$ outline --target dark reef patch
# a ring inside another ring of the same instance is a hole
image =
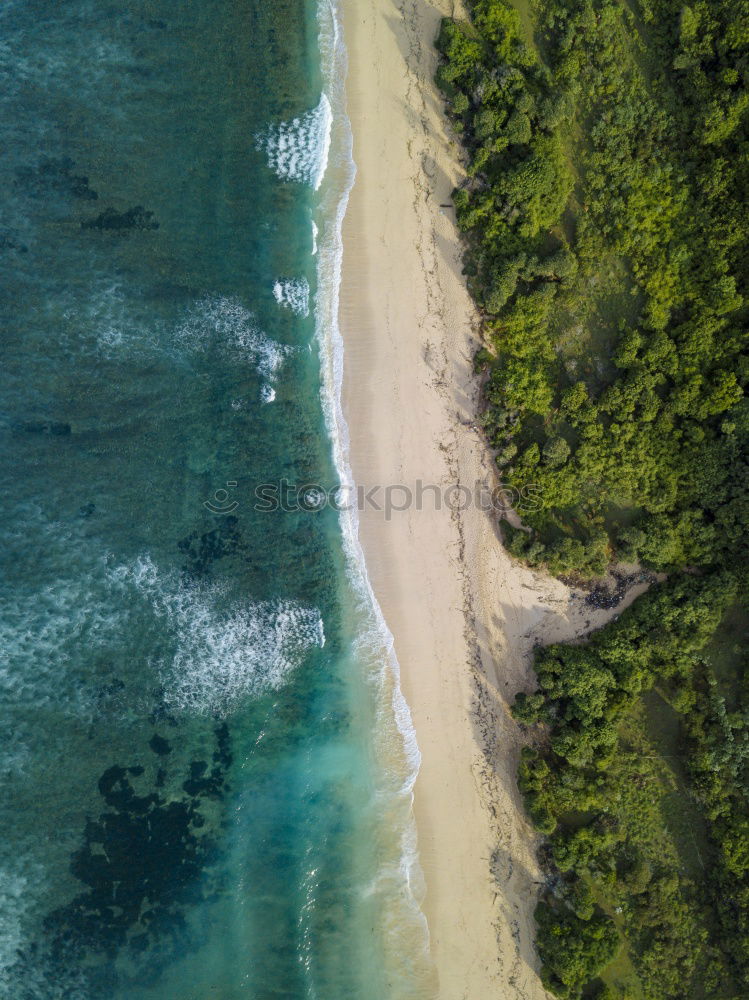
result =
[[[185,572],[192,578],[206,577],[210,572],[213,563],[226,557],[249,553],[243,538],[237,517],[229,516],[222,520],[217,528],[206,532],[194,531],[178,543],[178,549],[186,558]]]
[[[149,742],[150,749],[157,755],[162,756],[169,754],[171,751],[171,746],[167,740],[157,734],[155,734]]]
[[[20,241],[16,233],[10,230],[0,231],[0,255],[4,252],[8,252],[24,254],[28,252],[28,247]]]
[[[44,934],[51,945],[47,960],[64,975],[72,965],[89,968],[99,991],[108,983],[116,987],[120,978],[112,963],[125,948],[132,957],[149,950],[163,960],[153,960],[138,975],[152,981],[180,942],[185,943],[188,933],[182,908],[207,898],[201,877],[215,853],[219,824],[215,806],[207,808],[208,800],[218,801],[226,790],[232,758],[228,727],[222,724],[214,729],[215,745],[210,772],[206,761],[192,761],[187,779],[180,783],[178,773],[168,773],[165,763],[172,746],[156,733],[149,742],[150,751],[160,759],[156,770],[153,759],[127,766],[112,765],[103,772],[97,785],[105,807],[98,817],[86,821],[81,845],[71,857],[71,873],[86,887],[71,902],[47,915]]]
[[[158,230],[160,224],[154,217],[154,213],[140,206],[136,206],[123,212],[118,212],[110,206],[93,219],[81,221],[81,225],[83,229],[120,232],[133,230],[140,231]]]
[[[43,434],[52,436],[63,437],[70,436],[72,432],[71,424],[65,422],[42,420],[28,420],[17,422],[13,424],[13,430],[22,433]]]
[[[99,194],[90,187],[88,176],[73,173],[74,161],[67,157],[55,158],[43,157],[35,167],[22,166],[15,170],[15,185],[30,197],[44,197],[52,193],[89,201],[97,200]]]

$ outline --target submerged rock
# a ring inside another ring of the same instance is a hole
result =
[[[100,231],[155,230],[161,225],[155,220],[153,212],[146,210],[141,206],[136,206],[121,213],[110,207],[107,208],[93,219],[82,221],[80,226],[84,229],[95,229]]]
[[[21,167],[16,170],[16,186],[32,197],[42,197],[51,193],[61,194],[83,200],[96,200],[99,194],[90,187],[88,176],[73,173],[74,161],[67,157],[57,158],[43,157],[35,167]]]
[[[46,434],[53,436],[68,436],[73,432],[70,423],[51,421],[22,421],[14,424],[14,430],[27,433]]]

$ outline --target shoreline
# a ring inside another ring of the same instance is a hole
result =
[[[389,860],[379,871],[383,896],[390,898],[383,932],[390,965],[386,974],[391,983],[398,981],[402,970],[407,969],[404,999],[423,995],[422,986],[433,981],[433,971],[429,957],[426,920],[420,906],[422,879],[416,847],[416,829],[413,813],[413,787],[420,765],[420,754],[408,706],[402,694],[399,662],[394,651],[394,641],[383,615],[369,577],[359,530],[359,517],[355,505],[341,509],[339,519],[350,584],[356,594],[360,664],[377,688],[374,756],[378,761],[380,778],[373,796],[389,803],[385,816],[379,816],[384,828],[398,834],[398,869],[390,864],[392,845],[386,851]],[[357,171],[353,155],[353,137],[348,113],[346,87],[348,63],[340,0],[320,0],[318,7],[318,36],[325,89],[321,100],[332,110],[325,129],[323,158],[327,183],[318,209],[322,231],[313,219],[313,255],[317,255],[318,290],[314,306],[322,379],[321,390],[323,409],[332,447],[333,459],[341,484],[354,481],[350,458],[350,430],[343,410],[344,342],[339,323],[343,252],[343,225]]]
[[[500,545],[497,521],[477,508],[455,511],[411,508],[386,519],[372,508],[360,513],[359,536],[371,585],[393,638],[404,691],[422,756],[413,796],[419,854],[426,890],[423,906],[439,985],[432,994],[446,1000],[498,996],[531,1000],[548,996],[539,979],[532,917],[541,877],[536,859],[538,838],[526,820],[514,778],[523,737],[508,711],[516,692],[534,688],[530,659],[534,643],[571,639],[603,625],[646,588],[633,588],[615,609],[594,610],[566,586],[513,562]],[[473,428],[480,386],[472,371],[472,356],[480,344],[477,317],[460,271],[461,246],[449,202],[460,175],[457,144],[451,135],[433,79],[437,55],[433,45],[441,16],[454,13],[452,0],[343,0],[343,26],[348,56],[346,94],[357,172],[343,224],[343,258],[338,325],[344,342],[342,404],[350,438],[349,459],[355,482],[367,488],[385,484],[496,485],[493,463],[482,438]]]

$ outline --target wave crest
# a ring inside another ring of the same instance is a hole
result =
[[[285,360],[293,349],[274,341],[261,331],[253,313],[244,307],[237,298],[215,296],[202,299],[193,307],[184,322],[178,327],[175,336],[180,346],[198,352],[216,348],[237,353],[250,361],[265,383],[261,388],[261,397],[266,403],[276,397],[273,384]]]
[[[275,282],[273,289],[274,296],[278,304],[289,309],[296,314],[306,318],[309,314],[310,287],[307,278],[303,278],[279,280]]]
[[[320,188],[326,171],[331,140],[332,110],[328,96],[323,92],[317,107],[292,120],[269,126],[256,135],[256,149],[266,151],[268,165],[280,178],[308,184],[316,191]]]
[[[170,711],[202,714],[227,715],[245,698],[258,696],[279,688],[312,648],[325,645],[324,627],[319,611],[288,600],[249,602],[243,606],[223,607],[221,588],[216,585],[186,584],[159,572],[151,560],[145,556],[132,566],[115,568],[112,575],[120,582],[130,582],[149,600],[156,615],[163,619],[164,631],[174,639],[172,653],[157,664],[166,703]]]

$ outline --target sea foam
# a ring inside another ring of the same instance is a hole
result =
[[[284,361],[294,349],[270,339],[259,327],[255,315],[236,298],[215,296],[202,299],[193,306],[186,318],[176,331],[176,341],[184,348],[197,352],[217,349],[236,356],[238,361],[245,360],[251,363],[263,380],[261,395],[262,402],[271,402],[275,397],[274,384]]]
[[[5,741],[1,750],[3,766],[11,770],[23,770],[25,739],[33,739],[33,713],[51,707],[58,713],[79,718],[89,718],[93,710],[87,678],[80,663],[80,645],[100,651],[107,660],[124,624],[124,614],[101,586],[105,571],[105,558],[89,559],[77,538],[54,538],[51,526],[38,522],[37,538],[40,551],[35,563],[41,584],[32,598],[25,592],[9,587],[0,592],[0,706],[6,719],[13,720],[13,738]],[[55,563],[64,542],[78,543],[77,558],[68,576]]]
[[[315,190],[319,189],[326,171],[331,140],[332,118],[332,108],[327,95],[323,93],[317,106],[293,120],[270,126],[256,135],[256,149],[266,151],[268,165],[281,178],[308,184]]]
[[[305,317],[309,315],[310,288],[307,279],[303,278],[280,280],[276,281],[273,287],[273,293],[276,300],[279,304],[289,309],[298,315]]]
[[[273,340],[262,331],[254,314],[238,298],[217,295],[204,297],[191,304],[174,327],[153,318],[147,322],[134,310],[132,300],[127,298],[120,284],[108,280],[92,278],[92,289],[84,300],[66,290],[58,300],[48,300],[46,307],[60,311],[64,321],[61,325],[60,340],[72,356],[89,355],[109,361],[121,361],[126,358],[146,362],[163,361],[165,356],[199,356],[208,352],[223,354],[240,364],[251,364],[261,378],[260,398],[264,403],[275,398],[275,385],[284,362],[294,349]],[[297,311],[303,308],[305,293],[308,301],[310,289],[302,279],[282,282],[284,303]],[[96,329],[94,342],[83,340],[80,330]]]
[[[15,962],[19,948],[23,945],[22,920],[25,901],[28,895],[28,879],[20,873],[3,868],[0,872],[0,974]]]
[[[177,571],[160,569],[148,554],[129,562],[118,562],[80,534],[60,534],[60,525],[39,519],[37,536],[44,545],[35,563],[42,582],[32,599],[12,587],[0,593],[0,706],[13,732],[0,748],[0,764],[6,773],[24,773],[28,742],[33,740],[33,720],[41,710],[51,710],[59,717],[76,718],[82,725],[107,712],[150,713],[153,685],[143,684],[143,674],[132,670],[121,654],[123,637],[129,635],[128,656],[136,658],[162,689],[165,705],[173,712],[228,715],[246,698],[254,698],[281,686],[312,649],[324,646],[325,635],[320,611],[291,600],[257,601],[231,594],[219,584],[187,581]],[[76,559],[66,573],[60,562],[66,551],[75,550]]]
[[[164,632],[173,638],[169,655],[161,656],[155,665],[163,687],[165,701],[170,711],[197,714],[228,715],[247,697],[253,698],[280,687],[313,647],[323,647],[325,641],[324,628],[319,611],[291,601],[228,602],[222,588],[216,585],[186,583],[173,574],[160,572],[147,555],[130,566],[121,566],[112,570],[112,578],[120,584],[132,584],[150,603],[154,613],[161,619]]]

